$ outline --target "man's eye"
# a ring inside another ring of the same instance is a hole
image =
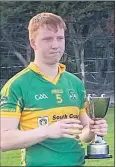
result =
[[[50,37],[47,38],[45,38],[42,40],[50,41],[53,39]]]

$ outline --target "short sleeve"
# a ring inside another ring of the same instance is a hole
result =
[[[23,100],[21,93],[20,87],[17,85],[19,84],[13,83],[12,84],[8,82],[2,89],[0,94],[1,98],[0,103],[0,113],[1,117],[11,117],[20,118],[21,114],[22,111],[24,107]]]
[[[86,97],[86,91],[84,86],[82,82],[80,88],[80,98],[81,102],[79,115],[86,114],[85,102],[86,100],[85,101]]]

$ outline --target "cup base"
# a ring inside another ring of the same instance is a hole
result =
[[[112,155],[110,154],[97,154],[93,155],[87,155],[86,154],[85,159],[99,159],[112,158]]]

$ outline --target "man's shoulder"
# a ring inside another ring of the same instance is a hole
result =
[[[21,86],[22,84],[23,86],[26,81],[27,83],[27,78],[29,78],[30,73],[30,69],[27,67],[25,68],[9,79],[3,87],[3,89],[7,89],[11,87],[11,88],[14,87],[16,88],[19,84]]]

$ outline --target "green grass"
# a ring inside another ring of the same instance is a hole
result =
[[[114,166],[114,113],[114,109],[109,109],[109,110],[105,118],[107,120],[108,124],[108,133],[106,137],[104,138],[107,143],[109,144],[110,148],[110,154],[112,154],[113,156],[113,158],[108,159],[92,160],[86,160],[86,162],[85,166],[106,166],[104,167],[109,166]],[[1,155],[1,166],[19,166],[20,164],[20,150],[16,150],[18,151],[14,151],[2,152]],[[86,150],[86,146],[85,144],[85,148]]]

